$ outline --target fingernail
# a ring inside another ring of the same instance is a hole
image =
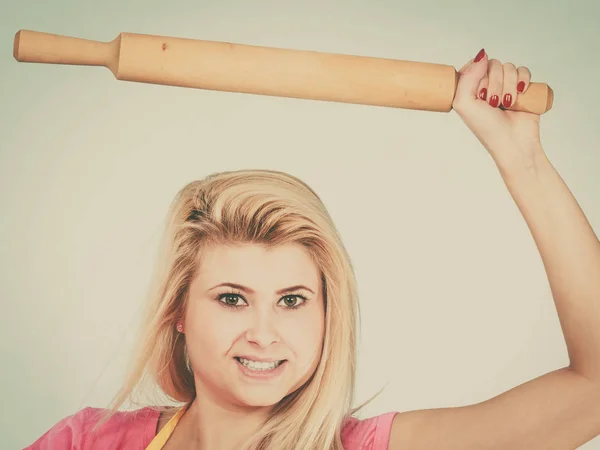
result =
[[[480,99],[485,101],[487,96],[487,90],[486,88],[482,88],[479,94],[479,97]]]
[[[490,102],[489,102],[492,107],[497,107],[499,103],[499,97],[497,95],[493,95],[490,100]]]
[[[503,105],[505,108],[509,108],[511,106],[512,102],[512,95],[507,93],[504,97],[503,100]]]
[[[477,55],[474,60],[475,63],[479,62],[483,57],[485,54],[485,50],[483,49],[481,49]]]
[[[518,83],[517,87],[517,91],[520,93],[522,93],[524,91],[525,87],[525,83],[526,82],[522,81]]]

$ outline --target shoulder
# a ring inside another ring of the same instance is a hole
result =
[[[148,407],[132,411],[120,411],[110,414],[107,409],[87,407],[59,421],[36,441],[24,450],[76,449],[81,450],[100,450],[109,449],[116,450],[140,446],[145,447],[154,437],[160,413],[158,410]]]
[[[392,426],[396,412],[390,412],[373,417],[364,419],[359,419],[355,417],[350,417],[345,423],[342,429],[341,435],[342,443],[345,449],[350,450],[387,450],[388,448]]]

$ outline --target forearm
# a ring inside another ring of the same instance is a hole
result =
[[[547,275],[568,349],[571,368],[584,376],[600,383],[600,243],[580,207],[564,182],[540,148],[532,167],[519,169],[499,168],[505,184],[528,225],[541,256]]]

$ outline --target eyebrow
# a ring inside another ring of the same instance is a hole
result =
[[[256,292],[250,288],[236,283],[227,282],[216,285],[209,289],[209,292],[219,287],[230,287],[244,292],[249,294],[253,294]],[[303,285],[296,285],[285,288],[276,291],[276,295],[280,295],[284,294],[301,289],[308,291],[314,295],[314,291]]]

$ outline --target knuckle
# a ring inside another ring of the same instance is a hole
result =
[[[530,71],[527,67],[523,66],[520,66],[518,69],[519,74],[523,75],[524,76],[530,77],[531,76],[531,72]]]

